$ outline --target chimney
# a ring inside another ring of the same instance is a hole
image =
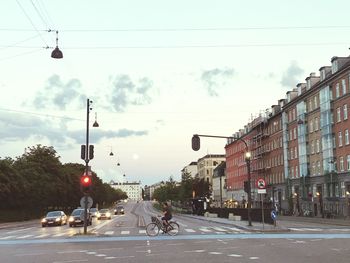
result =
[[[313,72],[309,74],[311,75],[305,79],[306,81],[306,90],[308,90],[314,86],[314,85],[320,81],[320,77],[319,76],[315,76],[317,75]]]

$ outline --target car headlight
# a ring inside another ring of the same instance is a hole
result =
[[[106,215],[106,217],[110,217],[111,216],[110,212],[107,212]]]
[[[40,221],[43,223],[45,223],[47,221],[46,218],[44,218]]]
[[[74,217],[69,217],[69,222],[73,222],[74,221]]]
[[[59,218],[56,218],[55,221],[58,222],[62,219]]]

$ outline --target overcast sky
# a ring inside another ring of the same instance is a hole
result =
[[[225,140],[202,138],[200,151],[194,153],[191,148],[191,138],[194,133],[230,136],[256,116],[285,96],[286,92],[322,66],[330,65],[331,56],[348,56],[350,43],[349,1],[261,1],[151,0],[144,1],[34,0],[1,0],[0,5],[0,103],[0,158],[21,156],[26,147],[38,144],[53,146],[61,157],[61,162],[80,162],[80,145],[85,143],[86,115],[86,99],[91,98],[93,107],[90,117],[92,126],[96,113],[100,128],[90,128],[90,142],[95,145],[95,158],[90,163],[92,167],[104,181],[123,181],[123,173],[128,181],[141,181],[144,185],[166,180],[171,176],[178,180],[183,167],[208,153],[224,154]],[[56,30],[58,30],[58,46],[62,50],[64,58],[59,60],[49,57],[56,44]],[[114,156],[108,156],[112,149]]]

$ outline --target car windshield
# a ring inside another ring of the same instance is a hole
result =
[[[120,210],[125,208],[122,206],[118,206],[117,209]]]
[[[97,208],[92,208],[91,207],[90,212],[97,212],[98,211]]]
[[[72,213],[72,217],[73,216],[79,215],[84,212],[84,210],[80,209],[76,209],[78,210],[74,210]]]
[[[61,212],[57,211],[52,211],[54,212],[48,212],[46,216],[47,217],[56,217],[61,215]]]
[[[107,209],[102,209],[98,212],[102,213],[106,213],[110,211]]]

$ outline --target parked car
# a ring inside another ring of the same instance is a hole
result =
[[[99,212],[97,208],[90,208],[90,212],[92,217],[97,217],[98,216],[98,212]]]
[[[63,225],[67,224],[67,218],[66,214],[62,211],[51,211],[47,213],[47,214],[41,221],[42,227],[44,227],[54,225]]]
[[[119,205],[114,209],[114,213],[115,215],[120,214],[124,214],[124,207],[120,205]]]
[[[69,218],[69,225],[70,227],[79,225],[83,225],[84,223],[84,209],[79,209],[81,208],[74,210]],[[92,225],[92,217],[90,212],[88,210],[87,217],[87,225]]]
[[[102,209],[98,211],[98,215],[97,218],[98,220],[103,219],[111,219],[111,213],[109,209]]]

